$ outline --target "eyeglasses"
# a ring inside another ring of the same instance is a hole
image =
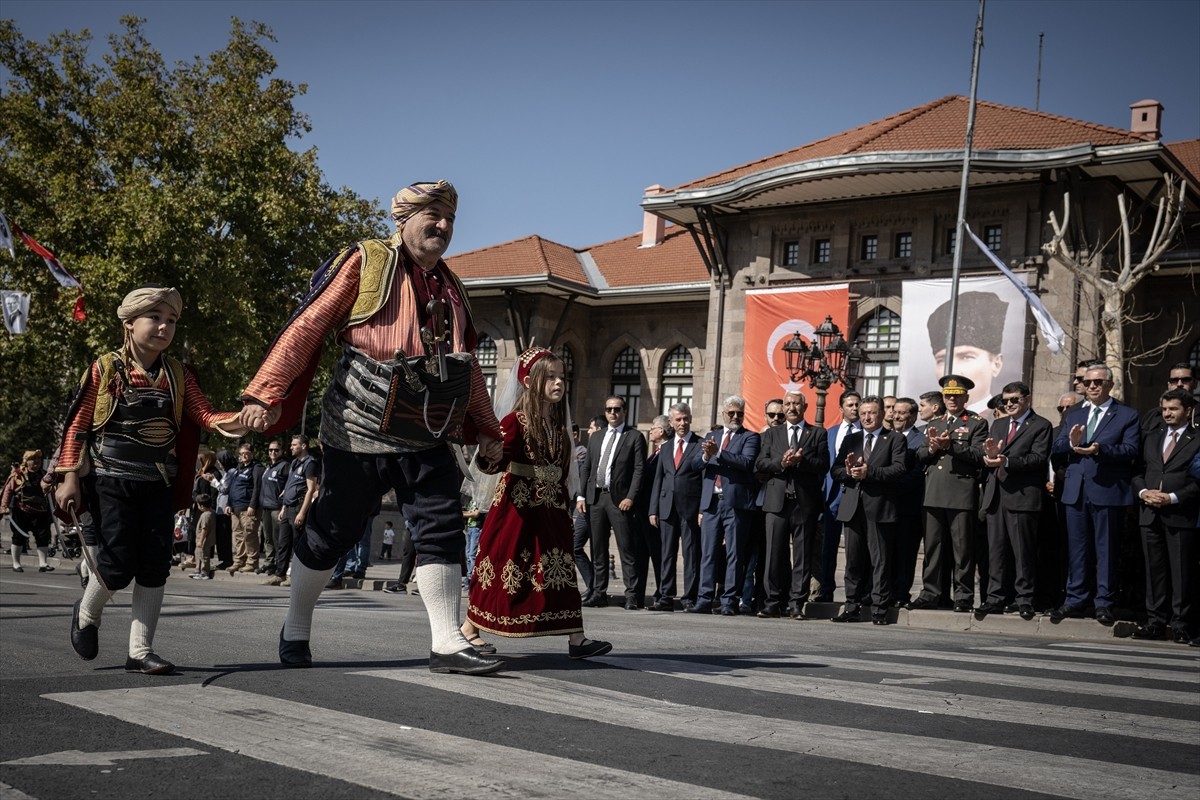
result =
[[[268,448],[268,452],[281,452],[280,448]]]
[[[1004,398],[1003,397],[1001,403],[1004,405],[1019,405],[1024,398],[1024,396]]]
[[[776,413],[768,412],[767,417],[774,419],[781,419],[785,418],[786,414],[782,412]]]
[[[733,411],[727,410],[723,413],[731,418],[736,417],[744,417],[744,411]]]
[[[623,411],[623,407],[606,407],[605,410],[606,413],[619,413]]]
[[[1101,386],[1108,381],[1105,379],[1080,379],[1080,383],[1081,383],[1085,386]]]
[[[1187,376],[1189,377],[1169,377],[1167,381],[1168,384],[1177,384],[1190,383],[1194,381],[1194,377]]]

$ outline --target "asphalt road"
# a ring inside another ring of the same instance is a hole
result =
[[[124,673],[130,594],[122,591],[105,612],[99,659],[81,662],[68,645],[70,606],[81,593],[77,578],[65,569],[44,573],[0,571],[0,798],[184,798],[585,797],[589,798],[812,797],[1016,798],[1041,796],[1189,798],[1200,794],[1200,651],[1172,644],[1105,641],[865,625],[600,609],[585,612],[589,635],[614,642],[613,654],[591,662],[570,662],[563,638],[496,640],[507,669],[489,678],[436,675],[427,672],[428,628],[419,597],[360,591],[326,592],[318,607],[313,631],[314,669],[291,671],[277,667],[276,643],[287,591],[247,580],[200,582],[171,577],[155,650],[181,667],[174,676],[152,677]]]

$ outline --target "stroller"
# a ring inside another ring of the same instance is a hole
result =
[[[82,526],[78,524],[65,524],[55,520],[56,535],[49,551],[50,555],[54,555],[56,550],[61,554],[61,558],[76,560],[82,556]]]

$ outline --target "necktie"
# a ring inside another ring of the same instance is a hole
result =
[[[1170,457],[1174,450],[1178,441],[1179,431],[1172,431],[1166,446],[1163,451],[1163,461],[1164,465]]]
[[[684,445],[683,438],[677,438],[677,445],[674,457],[674,465],[677,470],[682,460]]]
[[[1091,443],[1095,430],[1102,415],[1102,411],[1099,406],[1095,406],[1087,424],[1086,435],[1087,443]]]
[[[793,450],[797,449],[798,445],[798,440],[799,426],[791,426],[790,441],[790,448]]]
[[[864,464],[869,460],[872,451],[873,443],[875,437],[873,433],[866,434],[866,439],[864,449]]]
[[[607,431],[597,472],[595,485],[600,488],[606,488],[608,484],[606,476],[608,469],[608,465],[614,444],[617,437],[614,429],[610,427]]]
[[[1010,426],[1010,429],[1005,440],[1006,445],[1012,440],[1016,433],[1018,429],[1018,423],[1016,419],[1012,419]]]
[[[722,451],[726,449],[730,436],[730,429],[725,429],[720,445],[719,450]],[[722,488],[722,479],[719,473],[714,480],[714,488],[718,490]]]

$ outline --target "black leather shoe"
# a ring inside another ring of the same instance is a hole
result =
[[[737,608],[733,606],[722,606],[719,613],[723,616],[737,616],[738,612]]]
[[[1003,605],[989,602],[985,602],[975,610],[975,617],[982,618],[990,614],[995,614],[1000,615],[1006,612]]]
[[[284,639],[284,629],[282,625],[279,636],[279,660],[283,666],[291,668],[307,668],[312,666],[312,656],[308,640],[289,641]]]
[[[612,650],[612,644],[606,641],[585,639],[583,644],[577,646],[569,644],[569,659],[579,660],[599,656],[606,654]]]
[[[763,619],[774,618],[778,618],[782,615],[779,609],[775,607],[766,606],[757,612],[756,616]]]
[[[807,618],[803,611],[803,606],[791,606],[788,611],[787,615],[794,620],[805,620]]]
[[[94,660],[98,654],[98,627],[90,624],[81,630],[79,626],[80,599],[74,603],[71,624],[71,644],[76,653],[84,660]]]
[[[938,605],[938,600],[922,596],[918,596],[915,600],[910,601],[907,605],[908,610],[923,610],[936,609]]]
[[[1061,606],[1051,610],[1049,615],[1052,622],[1057,622],[1069,618],[1082,618],[1085,616],[1083,607],[1067,604]]]
[[[712,613],[712,606],[709,604],[697,603],[692,605],[686,609],[689,613],[710,614]]]
[[[968,613],[972,611],[971,601],[963,599],[955,601],[953,607],[953,611],[957,613]]]
[[[441,654],[431,651],[430,655],[429,666],[430,671],[436,673],[452,673],[472,675],[481,675],[494,672],[502,668],[504,663],[502,659],[479,654],[472,647],[458,652],[450,654]]]
[[[1151,622],[1144,625],[1140,626],[1131,634],[1131,638],[1139,640],[1162,640],[1165,636],[1167,632],[1165,626],[1157,622]]]
[[[1035,613],[1033,606],[1029,604],[1018,604],[1018,612],[1021,618],[1028,621],[1034,619]]]
[[[738,607],[737,610],[739,614],[748,615],[753,614],[753,609],[751,605],[747,603],[741,602]]]
[[[841,613],[831,618],[831,621],[841,623],[858,622],[862,622],[861,610],[859,606],[847,605]]]
[[[1189,634],[1186,628],[1180,627],[1172,628],[1172,638],[1175,643],[1188,644],[1192,638]]]
[[[1111,608],[1109,607],[1098,607],[1095,611],[1095,617],[1096,621],[1103,625],[1111,625],[1115,623],[1115,617]]]
[[[340,579],[332,579],[325,585],[324,590],[340,590],[344,589],[344,585],[343,580],[339,578]]]
[[[603,608],[608,606],[609,602],[607,594],[599,594],[594,596],[587,602],[582,604],[588,607],[595,608]]]
[[[874,625],[887,625],[891,624],[886,611],[882,612],[877,611],[872,614],[872,618],[871,620]]]
[[[54,571],[55,567],[47,565],[48,566],[39,566],[39,573],[43,573],[47,572]]]
[[[175,669],[174,665],[152,652],[143,658],[139,659],[128,657],[125,666],[125,672],[153,675],[162,675],[169,674]]]
[[[670,600],[661,599],[647,609],[654,611],[671,612],[675,612],[674,602]]]

